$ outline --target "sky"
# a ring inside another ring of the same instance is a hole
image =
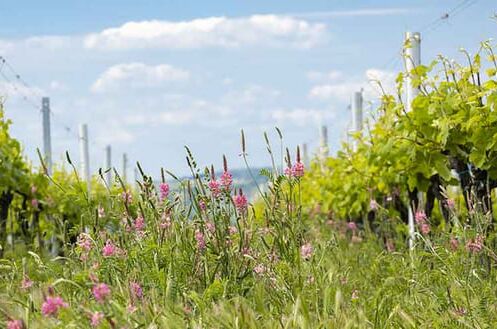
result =
[[[139,161],[151,175],[157,177],[161,166],[180,175],[189,173],[185,158],[184,145],[189,146],[200,165],[222,167],[222,155],[226,154],[231,167],[242,167],[240,140],[240,130],[245,129],[248,158],[252,167],[269,165],[269,161],[262,132],[268,131],[274,145],[278,145],[276,126],[283,132],[285,144],[291,149],[306,142],[312,154],[319,146],[319,126],[327,125],[331,152],[337,152],[350,127],[351,115],[348,105],[354,92],[364,90],[366,118],[377,104],[379,93],[371,80],[380,80],[387,90],[393,88],[395,76],[404,68],[400,54],[405,31],[421,31],[422,62],[429,62],[439,54],[462,61],[460,47],[474,53],[482,41],[497,37],[497,2],[488,0],[405,0],[401,1],[311,0],[302,1],[270,0],[231,1],[151,0],[107,0],[67,1],[9,0],[0,2],[0,55],[7,61],[0,71],[0,94],[4,100],[6,116],[13,120],[12,134],[21,141],[26,154],[36,164],[36,147],[42,147],[41,96],[50,97],[53,158],[56,163],[62,163],[66,149],[75,161],[79,161],[78,126],[85,122],[89,128],[91,171],[95,172],[103,165],[105,145],[112,145],[113,166],[121,168],[121,155],[126,152],[131,163]]]

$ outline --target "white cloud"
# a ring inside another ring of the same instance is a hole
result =
[[[8,82],[6,81],[0,81],[0,96],[4,96],[8,99],[12,98],[17,99],[23,99],[30,102],[35,102],[39,101],[41,106],[41,100],[42,95],[46,95],[45,91],[41,88],[28,86],[22,83],[15,81]],[[38,106],[38,104],[35,105]]]
[[[254,104],[261,101],[271,101],[277,98],[281,95],[281,92],[278,90],[270,88],[255,84],[252,84],[240,90],[235,90],[228,93],[222,98],[222,101],[229,104],[237,105],[244,104],[249,105]]]
[[[102,129],[97,129],[97,135],[95,139],[96,142],[101,145],[108,144],[127,144],[132,142],[136,140],[136,135],[131,132],[130,130],[125,127],[119,125],[113,122],[103,128],[99,127]]]
[[[298,109],[288,110],[276,110],[271,113],[272,118],[280,123],[289,122],[298,126],[304,126],[310,124],[317,124],[321,122],[326,118],[330,116],[331,111],[327,111],[312,109],[302,109]]]
[[[328,81],[332,81],[337,80],[343,77],[343,73],[341,71],[335,70],[330,70],[332,71],[325,72],[311,71],[307,73],[307,77],[309,81],[319,82]]]
[[[68,89],[66,85],[63,83],[57,80],[52,80],[49,85],[49,88],[54,91],[64,91]]]
[[[209,47],[224,47],[231,48],[235,47],[260,45],[271,46],[281,46],[286,45],[303,48],[307,48],[317,45],[325,39],[326,31],[325,25],[321,23],[312,23],[290,17],[271,15],[256,15],[248,17],[238,18],[216,17],[203,18],[178,22],[155,20],[135,22],[128,22],[118,27],[111,28],[86,36],[84,43],[86,48],[111,49],[162,48],[187,49]]]
[[[381,96],[382,92],[377,82],[379,81],[386,93],[393,93],[395,90],[395,73],[393,72],[372,68],[365,71],[363,76],[354,77],[339,83],[331,81],[327,83],[317,85],[312,87],[307,96],[311,99],[325,101],[335,100],[343,102],[349,102],[353,93],[364,89],[364,98],[371,100],[375,99]]]
[[[346,82],[334,84],[317,85],[312,88],[309,93],[309,97],[312,99],[321,100],[331,100],[348,101],[354,91],[358,91],[364,86],[363,82]]]
[[[98,93],[114,91],[123,87],[139,88],[160,86],[165,82],[179,82],[188,80],[190,78],[190,74],[188,71],[164,64],[155,66],[151,66],[141,63],[125,63],[112,66],[102,73],[100,77],[95,81],[91,87],[91,91]]]
[[[419,10],[411,8],[371,8],[369,9],[358,9],[354,10],[334,11],[324,11],[314,12],[298,13],[288,14],[289,16],[301,18],[312,19],[318,19],[340,17],[350,17],[373,16],[382,16],[401,15],[408,14]]]
[[[3,54],[8,53],[14,46],[14,44],[12,42],[4,40],[0,40],[0,53]]]
[[[46,36],[38,36],[30,37],[24,40],[23,41],[25,45],[29,48],[43,48],[53,50],[64,48],[70,45],[73,40],[72,38],[67,36],[48,35]]]

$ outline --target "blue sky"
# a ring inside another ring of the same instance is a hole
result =
[[[399,53],[405,31],[416,30],[422,32],[422,59],[427,62],[440,53],[452,58],[460,59],[460,46],[474,52],[481,41],[497,37],[497,21],[490,18],[497,12],[497,2],[484,0],[392,1],[192,1],[113,0],[99,1],[20,1],[1,2],[0,52],[29,86],[24,85],[5,66],[2,70],[7,79],[0,77],[0,94],[4,96],[7,116],[13,119],[12,133],[22,141],[27,155],[34,160],[34,150],[41,145],[41,116],[37,107],[42,95],[50,96],[52,105],[52,139],[54,158],[59,161],[66,149],[79,160],[77,133],[79,123],[88,123],[91,142],[90,155],[94,173],[103,162],[105,144],[112,144],[114,165],[118,167],[121,154],[127,152],[131,162],[138,160],[156,176],[161,166],[180,174],[187,173],[183,145],[189,145],[200,164],[220,166],[222,154],[226,154],[233,167],[241,167],[239,134],[241,127],[246,131],[250,163],[257,166],[269,164],[261,133],[266,130],[274,136],[274,126],[281,127],[288,147],[307,142],[313,150],[318,144],[318,127],[322,122],[328,126],[332,151],[336,151],[347,130],[351,115],[347,109],[352,93],[364,87],[366,100],[374,105],[379,93],[369,83],[370,77],[379,79],[390,88],[396,73],[403,68]],[[436,21],[447,12],[450,18]]]

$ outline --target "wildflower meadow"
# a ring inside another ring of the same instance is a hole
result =
[[[127,180],[114,168],[107,168],[86,179],[67,151],[64,161],[51,167],[39,149],[36,165],[27,159],[19,141],[10,134],[11,122],[0,108],[0,329],[63,328],[435,328],[497,328],[497,248],[495,189],[497,185],[497,57],[493,41],[484,41],[473,55],[462,50],[466,62],[458,63],[441,56],[428,63],[398,73],[395,93],[384,92],[365,133],[356,133],[335,153],[316,152],[311,160],[304,159],[301,148],[285,143],[284,132],[278,128],[250,138],[241,129],[239,157],[257,192],[249,194],[237,181],[227,157],[219,153],[217,164],[199,164],[191,150],[185,146],[186,165],[191,175],[181,178],[164,168],[158,172],[146,173],[139,161],[135,164],[138,174],[136,181]],[[267,151],[268,167],[255,171],[250,164],[251,141],[261,137]],[[409,104],[402,93],[407,78],[418,92]]]

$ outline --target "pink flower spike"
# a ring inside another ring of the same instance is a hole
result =
[[[426,223],[422,223],[421,225],[420,223],[420,230],[423,235],[428,235],[430,233],[431,229],[430,230],[430,225]]]
[[[216,180],[212,179],[209,183],[208,186],[210,190],[213,197],[218,197],[220,193],[220,186],[218,182]]]
[[[21,289],[28,289],[33,285],[33,281],[31,281],[29,277],[25,275],[21,283]]]
[[[450,243],[450,248],[452,251],[456,251],[457,250],[459,246],[459,242],[456,238],[452,237],[451,236]]]
[[[287,167],[286,169],[285,167],[284,174],[289,178],[293,177],[292,176],[292,169],[291,167]]]
[[[31,204],[34,209],[38,210],[39,208],[39,202],[36,198],[32,198],[34,199],[31,199]]]
[[[104,209],[100,204],[97,209],[98,217],[99,218],[104,218],[105,216],[105,211]]]
[[[203,233],[201,231],[197,230],[195,233],[195,238],[197,242],[197,248],[201,251],[202,251],[206,248],[206,244]]]
[[[264,265],[262,264],[258,264],[254,269],[253,271],[258,275],[261,275],[265,273],[266,269]]]
[[[483,248],[483,244],[484,240],[483,236],[479,235],[477,235],[477,236],[474,240],[470,239],[466,245],[467,250],[474,254],[481,252]]]
[[[447,199],[446,202],[448,208],[450,209],[454,209],[455,207],[455,201],[452,199]]]
[[[356,231],[357,229],[357,224],[354,222],[348,222],[347,225],[348,229],[352,231]]]
[[[51,316],[56,316],[58,312],[61,308],[65,308],[68,307],[68,304],[64,302],[64,301],[61,297],[57,296],[53,297],[47,297],[43,304],[42,305],[41,310],[42,314],[46,317]]]
[[[92,242],[90,236],[86,233],[80,233],[80,234],[77,239],[77,245],[84,251],[90,251],[91,249]]]
[[[117,250],[116,246],[114,245],[110,239],[106,241],[105,245],[102,249],[102,254],[104,257],[108,257],[112,256],[116,254]]]
[[[131,192],[127,191],[123,191],[121,195],[122,199],[126,205],[130,205],[132,201],[132,196]]]
[[[100,324],[103,318],[104,318],[104,314],[101,312],[97,312],[99,311],[95,312],[94,312],[91,317],[91,326],[94,327],[98,327]]]
[[[246,211],[248,206],[248,202],[246,197],[243,193],[241,189],[239,194],[234,196],[233,199],[235,206],[238,211],[243,213],[244,212]]]
[[[291,170],[292,176],[296,178],[300,178],[304,176],[305,171],[304,164],[301,162],[296,162],[293,166]]]
[[[143,291],[141,285],[136,282],[131,282],[130,284],[130,288],[132,296],[138,299],[142,299],[143,297]]]
[[[420,210],[415,212],[415,219],[416,223],[421,224],[425,223],[427,219],[426,213],[424,211]]]
[[[209,221],[205,223],[207,230],[211,233],[215,233],[216,229],[215,224],[213,222]]]
[[[162,229],[166,229],[170,228],[172,224],[170,216],[166,215],[165,215],[161,217],[163,218],[163,219],[159,225],[160,228]]]
[[[372,199],[370,201],[370,210],[372,211],[376,211],[378,208],[378,202],[377,204],[376,200]]]
[[[300,250],[301,256],[304,260],[307,260],[311,258],[313,254],[313,248],[311,244],[309,243],[305,243],[307,244],[302,245]]]
[[[168,196],[170,191],[170,186],[166,183],[161,183],[159,187],[160,191],[160,199],[161,201],[165,200]]]
[[[229,226],[228,231],[229,235],[233,235],[237,233],[237,228],[234,226]]]
[[[7,329],[23,329],[25,328],[24,323],[22,320],[9,320],[7,323]]]
[[[227,171],[224,171],[220,178],[221,185],[224,190],[226,191],[230,191],[231,189],[232,183],[233,181],[232,174]]]
[[[199,200],[199,206],[201,211],[205,211],[207,209],[207,205],[206,204],[203,200]]]
[[[143,217],[142,216],[138,216],[134,222],[134,227],[135,231],[139,232],[144,230],[145,226],[145,221]]]
[[[104,283],[98,283],[100,284],[96,284],[92,289],[92,293],[94,297],[97,301],[101,303],[104,302],[107,297],[109,297],[111,292],[109,286]]]

